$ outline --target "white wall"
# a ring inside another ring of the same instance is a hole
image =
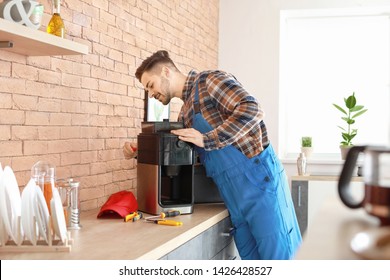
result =
[[[279,153],[279,130],[284,129],[279,124],[278,112],[279,108],[278,88],[279,80],[279,14],[281,10],[294,9],[348,8],[361,7],[390,6],[390,0],[239,0],[220,0],[219,68],[231,72],[241,81],[248,91],[258,98],[266,114],[265,121],[269,131],[269,135],[275,150]],[[309,161],[309,173],[311,168],[313,173],[334,173],[340,170],[342,162],[329,162],[325,165]],[[289,176],[296,174],[295,162],[284,162]]]

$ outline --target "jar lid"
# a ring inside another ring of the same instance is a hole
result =
[[[32,166],[31,171],[31,177],[34,178],[44,177],[45,178],[55,178],[55,166],[48,162],[44,161],[38,161]]]

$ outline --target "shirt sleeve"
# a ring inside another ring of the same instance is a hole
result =
[[[203,135],[204,141],[204,146],[205,150],[209,150],[220,149],[226,146],[234,143],[239,139],[246,136],[245,135],[249,132],[263,119],[264,115],[256,98],[249,94],[237,80],[232,76],[223,72],[213,72],[207,76],[205,83],[206,89],[208,93],[211,97],[215,106],[223,121],[222,123],[209,132]]]

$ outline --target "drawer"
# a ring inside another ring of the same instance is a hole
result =
[[[229,232],[232,226],[229,216],[205,231],[163,257],[160,259],[177,260],[181,259],[186,260],[199,259],[206,260],[215,258],[219,253],[233,241],[233,239]]]
[[[212,260],[240,260],[240,257],[237,248],[236,248],[234,240],[232,240],[229,244],[213,257]]]

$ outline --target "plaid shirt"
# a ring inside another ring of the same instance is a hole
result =
[[[215,129],[203,135],[205,148],[206,151],[222,148],[229,145],[232,145],[242,152],[249,158],[259,154],[269,143],[266,127],[262,119],[264,114],[259,105],[258,101],[246,91],[240,83],[230,74],[220,71],[206,71],[198,73],[193,70],[189,72],[183,91],[182,99],[184,103],[179,116],[179,120],[184,122],[184,127],[192,127],[193,110],[193,105],[195,94],[195,85],[198,80],[199,100],[200,110],[205,120]]]

